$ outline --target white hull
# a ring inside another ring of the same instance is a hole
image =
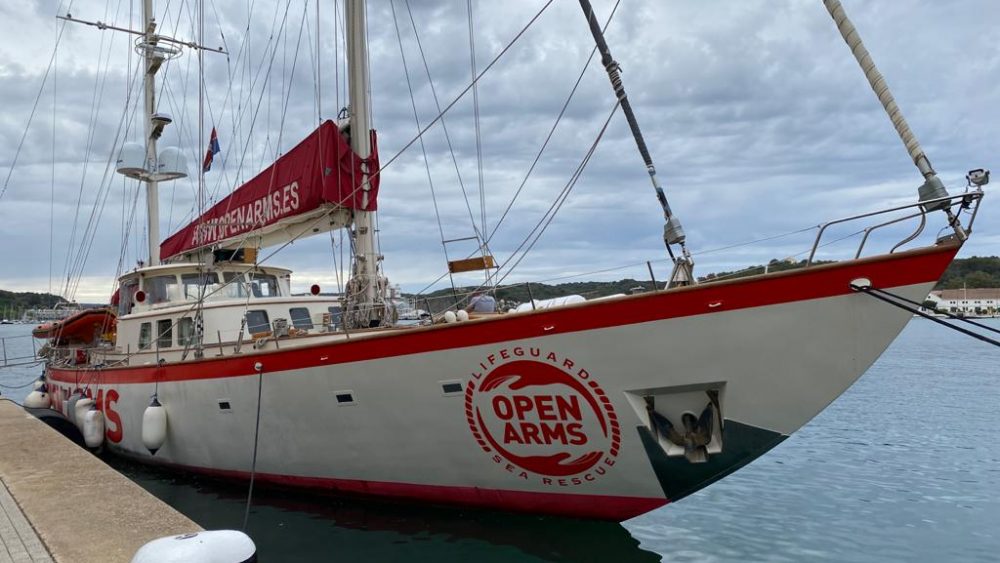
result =
[[[579,305],[565,308],[324,343],[155,365],[102,369],[50,368],[49,383],[63,400],[79,385],[95,398],[107,417],[107,448],[141,460],[226,476],[245,477],[250,473],[260,389],[257,479],[336,491],[589,517],[624,520],[691,493],[753,460],[810,420],[859,378],[900,332],[912,315],[848,290],[849,281],[866,276],[878,287],[920,302],[958,249],[950,247]],[[714,433],[706,463],[692,463],[651,422],[647,404],[680,429],[684,411],[698,416],[709,401],[707,391],[716,392],[725,430]],[[168,413],[168,433],[162,447],[152,457],[140,440],[143,413],[154,390]],[[535,383],[516,389],[525,370],[538,372]],[[492,372],[520,374],[484,385]],[[461,391],[447,393],[445,385],[461,383]]]

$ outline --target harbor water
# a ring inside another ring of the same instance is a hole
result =
[[[614,561],[997,561],[1000,551],[1000,350],[919,318],[911,321],[898,340],[860,381],[809,424],[764,457],[726,479],[679,502],[621,524],[332,498],[303,493],[259,488],[255,491],[247,530],[258,544],[261,561],[470,561],[483,562]],[[247,484],[223,482],[140,466],[108,457],[107,462],[207,529],[242,527],[246,503]],[[40,366],[0,369],[0,393],[16,400],[24,399]],[[0,337],[30,335],[29,325],[0,326]],[[8,346],[27,345],[27,337],[8,341]],[[1000,319],[982,321],[1000,330]]]

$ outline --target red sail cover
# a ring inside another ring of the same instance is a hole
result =
[[[332,121],[326,121],[305,139],[256,176],[220,201],[200,217],[165,240],[160,246],[161,260],[195,249],[212,245],[259,230],[302,214],[310,213],[324,206],[337,206],[356,210],[375,211],[380,175],[371,176],[367,205],[363,201],[361,159],[352,150],[347,141]],[[379,170],[375,131],[371,131],[372,154],[368,162],[368,171]]]

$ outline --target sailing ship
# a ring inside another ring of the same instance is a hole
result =
[[[138,49],[145,58],[146,134],[143,146],[124,148],[117,170],[146,184],[148,203],[149,261],[118,279],[114,330],[95,330],[91,342],[52,343],[43,386],[28,399],[33,406],[49,404],[83,426],[89,445],[144,462],[231,479],[248,479],[327,492],[621,521],[674,502],[734,472],[782,442],[850,387],[900,333],[911,314],[872,301],[858,289],[876,288],[920,302],[968,238],[982,195],[983,174],[973,175],[964,193],[949,195],[920,148],[837,0],[824,2],[891,117],[924,180],[916,203],[830,222],[874,221],[865,234],[892,222],[883,213],[903,211],[922,223],[947,219],[945,234],[927,246],[899,250],[827,264],[812,263],[826,229],[820,229],[806,268],[698,284],[681,224],[667,203],[610,50],[588,0],[579,1],[620,104],[630,124],[665,217],[664,239],[675,266],[670,282],[654,291],[511,313],[480,314],[451,310],[426,325],[397,324],[373,233],[381,179],[376,136],[369,123],[365,9],[362,0],[348,0],[346,18],[350,99],[346,119],[326,122],[264,170],[161,243],[158,236],[157,183],[185,173],[178,154],[157,152],[156,140],[169,119],[157,113],[155,73],[176,44],[158,34],[150,0],[145,0]],[[352,275],[344,296],[291,295],[290,271],[261,261],[258,250],[334,229],[348,229],[353,245]],[[452,270],[493,267],[491,255],[451,262]]]

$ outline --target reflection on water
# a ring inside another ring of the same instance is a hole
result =
[[[692,496],[621,525],[490,512],[336,499],[306,493],[257,489],[249,528],[264,561],[463,561],[490,562],[593,561],[623,563],[664,560],[679,561],[997,561],[1000,546],[1000,350],[916,318],[881,359],[854,387],[795,435],[745,469]],[[206,528],[240,528],[243,518],[246,487],[110,460],[117,468]],[[26,383],[38,375],[38,367],[16,371],[0,371],[0,384]],[[0,327],[0,336],[18,330],[29,332],[30,327]],[[0,386],[0,391],[22,398],[30,389],[10,392]],[[985,321],[1000,329],[1000,320]]]
[[[258,545],[262,561],[465,561],[488,562],[527,561],[616,561],[657,562],[660,556],[639,548],[639,543],[619,524],[415,505],[373,502],[369,500],[338,499],[296,491],[255,488],[248,532]],[[246,485],[238,485],[151,468],[113,458],[105,461],[208,529],[240,528],[245,510]]]

